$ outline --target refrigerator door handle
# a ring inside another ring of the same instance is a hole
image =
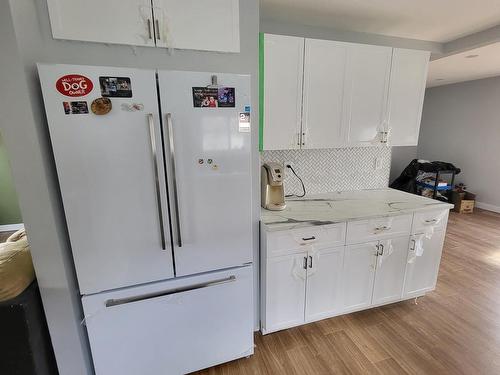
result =
[[[150,136],[151,150],[154,170],[154,174],[156,189],[156,193],[158,213],[160,228],[161,245],[163,250],[166,250],[166,245],[164,229],[162,204],[161,201],[160,186],[158,170],[158,164],[157,154],[155,133],[154,124],[154,118],[152,112],[147,115],[148,120]]]
[[[118,299],[110,299],[105,302],[105,307],[110,307],[136,302],[167,296],[195,290],[214,286],[228,283],[236,281],[236,275],[232,275],[226,278],[219,279],[203,283],[196,284],[184,287],[174,288],[169,290],[158,292],[129,297]]]
[[[175,204],[175,212],[177,239],[178,247],[182,247],[182,239],[180,218],[180,214],[178,194],[176,174],[175,157],[174,139],[173,130],[172,117],[171,113],[167,113],[166,116],[168,130],[167,131],[169,142],[170,157],[173,187],[173,192]]]

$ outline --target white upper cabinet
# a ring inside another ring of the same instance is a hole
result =
[[[375,143],[381,132],[386,129],[387,119],[387,102],[392,52],[392,48],[372,45],[351,44],[351,49],[348,62],[347,78],[348,82],[345,94],[348,105],[349,116],[347,125],[348,137],[347,144],[352,145],[369,145]]]
[[[389,140],[391,145],[396,146],[414,146],[418,144],[418,140],[426,82],[430,52],[424,51],[401,49],[395,48],[393,52],[390,86],[389,101],[390,110],[389,121],[390,135]]]
[[[304,39],[295,37],[265,34],[264,39],[264,45],[263,49],[264,65],[263,93],[264,99],[264,115],[262,127],[264,132],[262,149],[266,150],[293,149],[300,148],[300,138],[302,103],[303,58],[304,50]]]
[[[345,142],[345,134],[343,130],[344,117],[346,114],[344,97],[345,75],[347,59],[350,44],[339,42],[311,39],[305,39],[304,73],[302,131],[302,148],[328,148],[342,146]]]
[[[152,0],[155,19],[155,26],[157,42],[157,46],[170,48],[227,52],[240,52],[239,21],[239,0],[212,0],[208,1],[192,0]]]
[[[155,46],[151,0],[47,0],[53,37],[57,39],[61,39],[108,43],[144,46]]]
[[[223,52],[240,52],[239,23],[239,0],[213,0],[209,1],[189,0],[47,0],[53,37],[57,39],[63,39],[140,46],[162,47]]]
[[[399,49],[389,47],[265,34],[263,50],[263,76],[261,80],[261,93],[263,97],[261,131],[261,150],[284,149],[310,149],[378,145],[389,143],[393,145],[417,145],[429,56],[429,52]]]

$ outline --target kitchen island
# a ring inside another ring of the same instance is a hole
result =
[[[282,211],[261,210],[261,329],[264,334],[334,316],[421,296],[435,288],[448,217],[448,211],[453,205],[391,189],[326,193],[288,200],[286,209]]]

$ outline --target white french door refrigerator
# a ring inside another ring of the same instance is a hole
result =
[[[249,127],[250,105],[250,79],[248,75],[216,74],[218,85],[213,84],[212,73],[146,70],[123,68],[46,64],[39,64],[38,68],[57,173],[96,374],[183,374],[253,354],[253,322],[251,208],[251,148]]]

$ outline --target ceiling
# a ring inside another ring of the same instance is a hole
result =
[[[431,87],[483,78],[491,77],[500,75],[500,41],[480,48],[478,48],[432,61],[429,66],[428,78],[427,83],[427,87]]]
[[[301,24],[328,27],[335,29],[369,33],[438,42],[442,43],[495,26],[500,23],[500,0],[348,0],[261,0],[261,18],[287,22],[296,22]]]

